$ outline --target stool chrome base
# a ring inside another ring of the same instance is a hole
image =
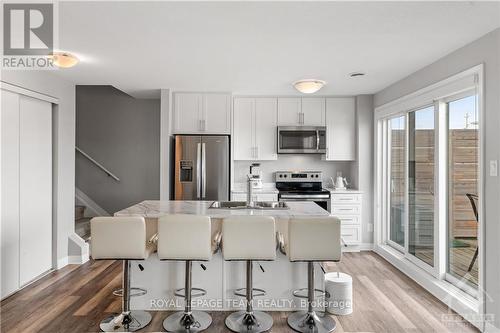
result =
[[[104,332],[133,332],[142,329],[150,323],[152,318],[150,313],[143,311],[130,311],[128,315],[122,314],[114,314],[101,321],[100,325],[100,329]],[[119,319],[118,323],[114,322]]]
[[[241,332],[252,333],[258,333],[267,331],[271,329],[273,325],[273,321],[272,317],[268,314],[264,312],[258,311],[253,311],[252,313],[248,313],[245,311],[239,311],[233,313],[226,317],[225,322],[226,325],[231,331],[241,333]]]
[[[307,333],[326,333],[334,331],[336,327],[336,323],[334,319],[328,315],[323,313],[309,312],[303,311],[293,312],[290,316],[289,314],[287,321],[289,326],[294,330],[298,332]]]
[[[212,321],[212,317],[208,313],[201,311],[193,311],[189,313],[181,312],[177,312],[173,314],[166,318],[163,322],[163,326],[166,331],[171,332],[180,332],[185,333],[200,332],[207,329],[211,325]]]

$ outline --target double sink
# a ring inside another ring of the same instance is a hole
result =
[[[286,210],[290,207],[284,202],[267,202],[259,201],[253,202],[254,206],[248,206],[246,201],[214,201],[209,208],[214,209],[250,209],[273,210]]]

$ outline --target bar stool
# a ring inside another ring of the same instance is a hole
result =
[[[131,260],[146,260],[154,250],[153,246],[147,244],[145,220],[141,217],[97,217],[90,220],[91,230],[91,254],[94,260],[106,259],[123,260],[122,301],[122,312],[119,314],[114,314],[101,321],[100,325],[100,329],[105,332],[129,332],[136,331],[143,328],[149,324],[151,320],[151,314],[147,312],[138,310],[130,310],[130,300],[132,288],[130,286],[130,272]],[[145,290],[137,288],[141,291],[145,294]]]
[[[261,289],[253,288],[252,273],[253,261],[271,261],[276,259],[276,247],[275,224],[274,218],[261,216],[236,216],[224,219],[222,229],[222,248],[224,260],[229,261],[246,261],[246,288],[240,288],[235,291],[235,295],[246,297],[246,310],[232,313],[225,320],[225,324],[231,331],[236,332],[256,333],[270,330],[273,324],[273,320],[271,316],[265,312],[253,310],[253,296],[265,296],[265,291]],[[254,290],[260,293],[254,295]]]
[[[308,308],[307,311],[297,311],[288,316],[287,322],[292,329],[299,332],[310,333],[322,333],[331,332],[336,328],[336,323],[334,319],[324,313],[316,313],[313,308],[313,304],[316,292],[318,292],[324,297],[325,292],[314,288],[314,262],[326,262],[331,261],[336,262],[340,261],[341,257],[340,220],[335,217],[315,217],[310,218],[292,218],[289,222],[288,253],[290,262],[308,262],[308,287],[293,292],[294,296],[299,297],[306,297],[300,295],[300,291],[307,289]]]
[[[208,261],[212,258],[211,239],[211,222],[210,217],[206,216],[192,215],[180,215],[167,215],[159,218],[158,223],[158,256],[160,260],[164,260],[185,261],[185,287],[175,291],[175,295],[185,299],[185,307],[184,311],[178,312],[166,318],[163,322],[163,327],[170,332],[199,332],[208,328],[212,322],[212,318],[208,313],[201,311],[192,311],[191,304],[192,297],[197,297],[205,295],[206,291],[200,288],[192,288],[192,261]],[[192,295],[192,291],[198,292]]]

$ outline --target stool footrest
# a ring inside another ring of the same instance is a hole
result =
[[[191,296],[192,298],[199,297],[203,296],[207,294],[207,292],[205,289],[199,288],[193,288],[195,287],[191,288],[192,291]],[[185,288],[180,288],[175,290],[174,295],[180,297],[185,298],[186,296],[185,292]],[[193,291],[197,291],[197,293],[193,293]]]
[[[302,288],[293,291],[293,296],[300,298],[308,298],[308,288]],[[314,297],[316,298],[323,297],[328,297],[330,296],[328,292],[323,290],[318,289],[314,289],[315,293]]]
[[[133,287],[131,288],[130,289],[130,297],[142,296],[146,294],[147,294],[147,290],[142,288],[139,288]],[[123,297],[123,288],[121,288],[113,291],[113,295],[121,297]]]
[[[266,291],[262,289],[258,288],[252,288],[253,291],[258,293],[253,293],[253,296],[257,297],[264,296],[266,295]],[[234,291],[234,295],[240,296],[242,297],[246,297],[246,288],[239,288]]]

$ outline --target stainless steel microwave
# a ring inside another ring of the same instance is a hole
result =
[[[277,132],[278,154],[322,154],[326,153],[326,127],[322,126],[278,126]]]

